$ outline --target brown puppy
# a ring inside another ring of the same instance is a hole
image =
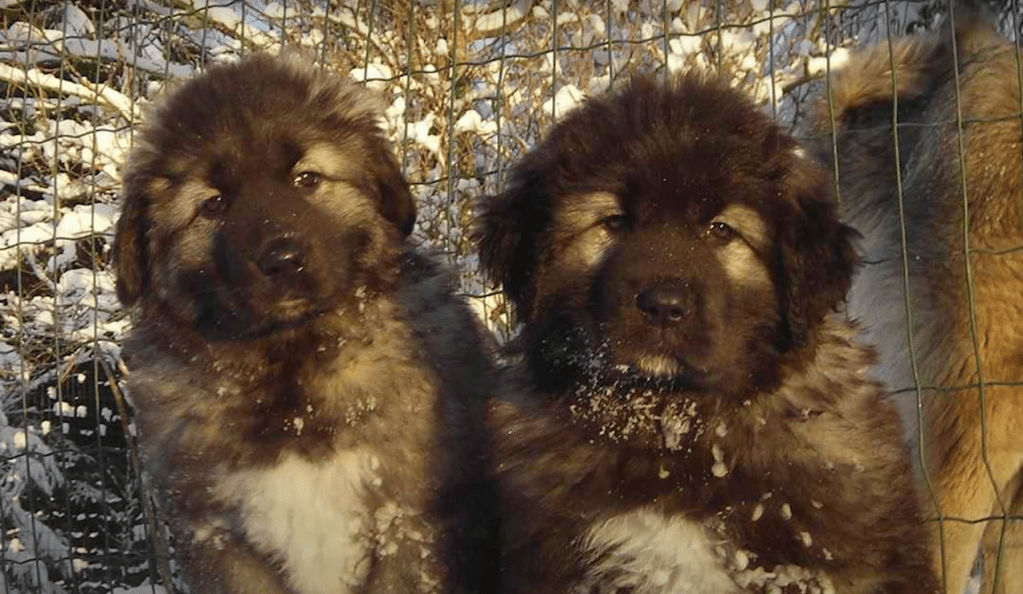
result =
[[[193,592],[204,594],[335,594],[351,592],[472,592],[488,590],[496,572],[487,548],[489,501],[481,482],[484,470],[482,425],[489,371],[474,319],[465,304],[452,296],[452,277],[402,241],[415,220],[412,199],[389,144],[378,129],[379,100],[370,92],[296,61],[257,55],[232,66],[216,66],[167,97],[140,134],[129,160],[115,249],[119,295],[126,304],[138,304],[135,329],[126,348],[130,370],[129,383],[147,464],[171,517],[179,553]]]
[[[896,40],[890,53],[887,43],[860,51],[829,81],[833,111],[822,96],[815,125],[818,135],[813,151],[834,171],[831,113],[837,128],[838,168],[842,214],[865,235],[866,264],[850,293],[850,312],[867,326],[881,351],[877,375],[896,391],[906,418],[916,421],[917,390],[924,400],[923,459],[934,489],[937,521],[933,525],[933,548],[949,594],[962,593],[984,533],[985,592],[994,588],[996,567],[1000,569],[998,593],[1023,592],[1023,440],[1014,432],[1023,420],[1023,358],[1020,354],[1023,300],[1023,220],[1021,216],[1021,136],[1018,56],[1011,43],[973,15],[965,15],[956,23],[954,43],[949,31]],[[891,120],[897,102],[897,160]]]
[[[538,593],[599,592],[722,594],[755,592],[932,593],[936,591],[896,410],[886,403],[879,385],[863,376],[874,355],[857,341],[857,330],[833,312],[849,288],[855,261],[850,229],[837,221],[827,175],[745,97],[721,84],[691,75],[667,85],[644,77],[603,98],[590,100],[553,128],[547,138],[515,167],[506,192],[484,203],[478,240],[484,266],[514,302],[521,328],[521,364],[509,372],[521,382],[523,398],[498,404],[493,413],[505,525],[503,530],[505,591]]]

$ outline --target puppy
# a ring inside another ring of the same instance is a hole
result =
[[[805,156],[792,139],[743,96],[721,83],[692,74],[666,84],[644,77],[605,97],[590,100],[554,127],[545,140],[515,166],[505,192],[483,203],[477,239],[484,269],[504,287],[522,325],[518,364],[511,370],[522,396],[495,404],[493,411],[502,507],[507,520],[502,532],[504,592],[598,592],[724,594],[757,592],[932,593],[936,591],[899,420],[879,386],[864,375],[875,355],[858,341],[856,328],[833,312],[848,290],[854,268],[853,231],[837,221],[828,176]]]
[[[490,371],[481,337],[468,306],[454,297],[452,275],[404,242],[416,218],[412,198],[389,145],[379,129],[380,100],[371,93],[297,61],[256,55],[233,65],[214,67],[166,97],[140,134],[129,158],[115,248],[118,294],[125,305],[136,305],[135,327],[125,349],[145,462],[170,516],[179,556],[193,592],[205,594],[325,594],[377,592],[481,592],[490,591],[497,557],[489,552],[491,502],[483,481],[485,444],[482,428]]]

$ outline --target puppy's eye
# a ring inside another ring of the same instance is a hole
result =
[[[312,171],[303,171],[298,173],[293,180],[293,186],[301,188],[314,188],[319,185],[321,178],[320,174]]]
[[[599,224],[607,230],[611,232],[617,232],[625,230],[627,228],[628,222],[627,217],[623,213],[606,217],[600,220]]]
[[[221,195],[217,194],[205,199],[201,204],[201,210],[204,215],[209,216],[214,216],[223,212],[226,210],[227,204]]]
[[[707,227],[704,233],[706,238],[720,244],[725,244],[736,238],[738,235],[734,229],[725,223],[718,221],[712,221]]]

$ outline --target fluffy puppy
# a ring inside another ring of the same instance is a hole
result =
[[[452,295],[453,277],[403,241],[416,217],[412,199],[389,144],[379,130],[380,100],[372,93],[295,60],[256,55],[233,65],[214,67],[169,95],[150,117],[129,157],[115,247],[118,295],[126,305],[136,305],[135,327],[125,348],[145,461],[171,518],[179,557],[193,592],[208,594],[325,594],[380,592],[474,592],[490,590],[496,557],[488,553],[490,503],[483,482],[485,442],[481,429],[490,372],[475,321],[466,305]]]
[[[830,94],[820,98],[813,151],[838,176],[843,217],[863,232],[867,263],[850,293],[850,311],[865,323],[881,350],[877,375],[896,391],[905,417],[917,424],[917,395],[922,396],[922,462],[934,492],[926,501],[940,521],[932,523],[934,566],[941,571],[949,594],[963,593],[983,534],[985,593],[995,588],[1005,594],[1023,591],[1023,442],[1014,431],[1023,420],[1023,362],[1018,321],[1023,305],[1023,239],[1019,57],[1013,46],[977,15],[966,14],[939,32],[905,38],[858,51],[830,81]]]
[[[874,354],[858,342],[856,329],[833,311],[847,291],[854,268],[853,231],[836,220],[828,176],[745,97],[720,82],[689,75],[667,84],[643,77],[605,97],[589,100],[553,128],[545,140],[515,166],[505,192],[483,203],[478,238],[483,266],[504,288],[522,324],[521,362],[514,370],[525,396],[494,405],[493,415],[505,525],[502,538],[505,592],[602,592],[720,594],[759,592],[932,593],[936,591],[897,413],[884,400],[880,386],[864,376]]]

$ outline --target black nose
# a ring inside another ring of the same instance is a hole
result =
[[[269,242],[264,248],[257,262],[259,268],[265,276],[281,279],[295,276],[302,272],[305,264],[304,251],[296,240],[289,238],[277,238]]]
[[[677,278],[672,278],[659,281],[638,294],[636,298],[636,304],[638,308],[644,315],[649,323],[661,326],[668,326],[681,323],[688,317],[694,307],[695,295],[688,281]]]

